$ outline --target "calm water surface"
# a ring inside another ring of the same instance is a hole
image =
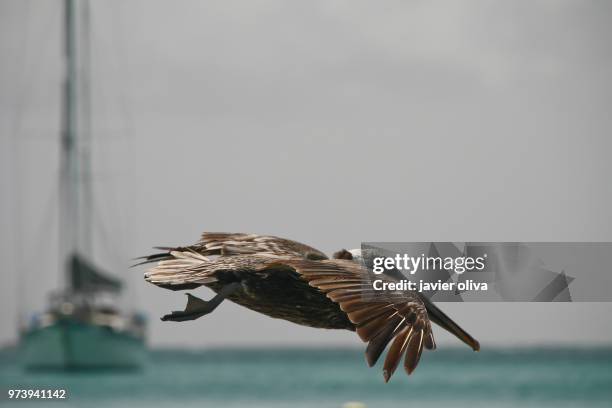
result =
[[[200,351],[153,351],[145,368],[138,372],[82,372],[78,373],[26,372],[21,367],[18,353],[10,350],[0,351],[0,384],[3,394],[0,404],[10,407],[50,406],[91,407],[163,407],[170,406],[193,407],[341,407],[349,401],[360,401],[368,407],[488,407],[492,406],[511,407],[612,407],[612,348],[580,349],[493,349],[477,353],[460,349],[443,349],[425,353],[417,370],[411,377],[404,376],[401,366],[388,385],[383,382],[380,364],[371,370],[366,366],[362,350],[291,349],[287,350],[242,350],[224,349]],[[11,387],[32,388],[66,388],[70,399],[62,402],[11,402],[6,400],[6,389]]]

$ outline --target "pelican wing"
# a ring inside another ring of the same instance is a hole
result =
[[[205,256],[268,255],[278,257],[293,257],[317,260],[329,259],[324,253],[307,245],[287,239],[272,236],[241,233],[226,233],[204,232],[198,242],[194,245],[182,247],[154,247],[157,249],[165,251],[138,258],[142,261],[133,266],[159,261],[174,260],[173,253],[178,252],[185,253],[189,252]]]
[[[264,254],[227,256],[222,256],[215,259],[211,259],[199,253],[188,250],[183,251],[171,250],[168,258],[158,261],[156,265],[145,273],[145,280],[163,288],[174,290],[182,290],[188,288],[193,288],[215,282],[217,281],[217,273],[230,271],[257,272],[273,261],[281,258]]]
[[[435,345],[430,322],[425,305],[416,293],[407,291],[378,293],[372,287],[367,270],[359,263],[347,260],[334,259],[321,261],[299,260],[284,260],[274,263],[279,267],[286,265],[291,266],[312,286],[326,293],[327,297],[338,304],[356,327],[356,332],[363,341],[368,343],[366,351],[366,358],[369,365],[373,366],[389,343],[391,343],[384,362],[383,373],[385,381],[389,380],[403,356],[406,373],[411,374],[418,364],[423,348],[434,349]],[[381,275],[380,280],[391,282],[391,278]],[[275,265],[267,265],[265,269],[274,269]]]
[[[328,258],[325,254],[318,250],[307,245],[294,241],[274,236],[240,233],[223,233],[205,232],[196,246],[199,248],[196,250],[204,255],[221,255],[226,256],[252,254],[270,255],[288,257],[293,257],[322,260]]]

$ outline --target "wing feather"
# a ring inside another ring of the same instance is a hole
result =
[[[404,366],[407,373],[410,374],[414,371],[419,361],[423,348],[423,342],[424,334],[423,330],[417,330],[413,327],[414,335],[410,336],[407,346],[407,351],[405,357],[405,361]]]
[[[327,259],[326,255],[320,251],[312,247],[295,241],[274,236],[240,233],[228,233],[204,232],[201,237],[200,241],[195,245],[197,251],[207,256],[214,255],[228,256],[250,254],[255,254],[285,256],[312,259]]]
[[[350,321],[358,321],[364,324],[368,322],[373,319],[377,318],[384,314],[392,314],[396,311],[392,307],[392,305],[386,304],[375,304],[370,307],[359,310],[348,314]]]
[[[403,354],[406,348],[409,339],[412,332],[412,327],[406,326],[397,334],[393,342],[390,347],[385,360],[383,368],[383,375],[386,383],[390,378],[396,369]]]
[[[374,291],[367,269],[360,264],[351,260],[338,259],[315,261],[290,259],[278,261],[294,268],[311,285],[322,291],[344,311],[355,326],[357,334],[365,342],[369,342],[366,351],[366,359],[369,365],[374,365],[391,341],[383,368],[384,378],[388,381],[405,355],[404,365],[407,372],[412,373],[418,364],[423,348],[431,349],[435,348],[431,326],[425,305],[418,295],[413,292],[401,291],[383,294]],[[381,275],[376,278],[391,280],[392,278]]]
[[[389,325],[389,320],[398,312],[391,312],[378,319],[373,319],[365,323],[358,324],[356,331],[360,338],[365,342],[369,341],[381,332],[385,327]]]
[[[390,341],[396,334],[402,320],[400,315],[394,315],[384,329],[373,338],[370,341],[366,349],[366,359],[370,367],[374,366],[382,353]]]

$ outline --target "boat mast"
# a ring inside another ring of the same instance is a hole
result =
[[[79,122],[78,134],[79,142],[81,182],[80,187],[82,202],[80,206],[79,233],[80,253],[90,258],[92,254],[93,216],[92,210],[93,206],[91,156],[92,135],[91,130],[91,107],[90,80],[91,70],[90,63],[91,59],[90,54],[91,47],[90,40],[90,0],[79,0],[80,14],[78,44],[79,64],[78,68],[79,84],[79,104],[77,105]]]
[[[89,84],[88,72],[89,68],[88,41],[89,16],[88,3],[84,0],[78,1],[80,7],[77,7],[77,0],[64,0],[64,20],[65,74],[62,105],[63,109],[63,127],[61,137],[60,218],[59,233],[60,257],[66,277],[65,287],[70,290],[70,258],[77,254],[86,256],[90,255],[91,245],[91,192],[90,179]],[[82,12],[79,20],[79,8]]]

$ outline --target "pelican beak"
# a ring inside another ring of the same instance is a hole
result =
[[[480,343],[458,325],[427,298],[424,296],[420,296],[425,304],[430,320],[454,335],[470,347],[475,351],[480,351]]]

